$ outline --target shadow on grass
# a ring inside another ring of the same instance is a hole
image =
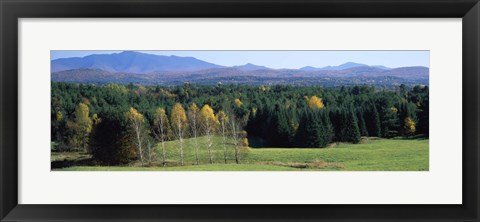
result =
[[[98,165],[98,162],[94,160],[91,156],[92,155],[81,155],[74,158],[68,157],[68,156],[62,159],[60,159],[56,158],[56,159],[51,161],[51,169],[57,169],[69,167],[78,166],[93,166]]]
[[[265,140],[259,137],[251,136],[248,137],[249,146],[253,148],[265,148],[266,142]]]
[[[411,136],[395,137],[391,139],[404,140],[428,140],[429,138],[429,137],[422,134],[418,134],[418,135]]]

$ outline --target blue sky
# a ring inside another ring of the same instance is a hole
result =
[[[243,65],[249,63],[266,66],[272,68],[300,68],[305,66],[322,67],[331,65],[334,66],[349,62],[353,62],[371,65],[381,65],[392,68],[408,66],[422,66],[429,67],[429,51],[137,51],[150,54],[165,55],[188,56],[212,63],[225,66]],[[51,60],[61,58],[78,57],[82,57],[94,54],[105,54],[118,53],[123,51],[111,51],[96,50],[92,51],[82,50],[51,50]]]

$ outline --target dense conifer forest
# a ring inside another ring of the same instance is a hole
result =
[[[216,138],[228,138],[235,146],[235,158],[238,163],[244,147],[311,148],[323,148],[334,142],[360,143],[362,137],[400,138],[428,138],[429,114],[429,86],[409,86],[401,85],[392,89],[364,86],[325,88],[318,86],[293,86],[285,85],[263,86],[233,85],[202,85],[186,84],[179,86],[161,86],[123,85],[111,84],[105,85],[62,83],[51,82],[51,131],[53,151],[81,151],[92,154],[95,159],[104,164],[122,164],[139,160],[145,165],[152,161],[152,150],[156,145],[167,141],[178,140],[181,146],[184,139],[200,137],[206,138],[206,148],[209,155]],[[183,166],[183,148],[180,146],[180,162]],[[161,153],[156,158],[165,160]],[[195,145],[195,153],[199,147]]]

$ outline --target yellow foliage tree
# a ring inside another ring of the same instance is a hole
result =
[[[219,111],[217,114],[216,118],[220,125],[223,141],[224,159],[225,165],[227,162],[227,157],[226,140],[227,136],[226,133],[228,118],[227,114],[223,111]]]
[[[316,96],[313,96],[308,99],[308,106],[313,109],[320,109],[324,108],[324,104],[321,98],[320,98]]]
[[[203,125],[211,123],[212,127],[214,127],[219,124],[218,123],[214,113],[214,110],[207,104],[205,104],[200,111],[200,116],[199,114],[200,123],[201,121]]]
[[[404,121],[404,128],[406,133],[409,134],[414,134],[416,130],[415,124],[416,124],[414,120],[410,117],[406,117]]]
[[[248,138],[243,138],[242,140],[242,144],[240,144],[244,147],[248,147],[249,145]]]
[[[207,147],[209,158],[209,163],[213,163],[213,155],[212,151],[213,139],[214,132],[218,123],[213,110],[208,104],[205,104],[200,111],[199,119],[205,136],[207,139]]]
[[[243,102],[239,99],[238,98],[234,100],[234,103],[236,107],[241,107],[243,104]]]
[[[172,109],[171,115],[170,119],[173,131],[174,131],[175,135],[179,141],[180,163],[183,167],[184,163],[184,153],[183,148],[184,142],[183,140],[185,132],[188,126],[188,122],[185,110],[181,104],[180,103],[176,103]]]
[[[63,121],[64,117],[63,118],[63,113],[59,111],[57,111],[56,116],[56,121],[59,122]]]
[[[198,120],[199,110],[198,106],[194,103],[193,103],[189,106],[188,111],[188,116],[190,124],[191,131],[193,135],[194,139],[194,149],[196,162],[197,166],[199,164],[198,149],[198,142],[197,138],[198,134]]]
[[[254,107],[251,109],[251,113],[253,117],[256,117],[257,111],[258,109],[255,107]]]
[[[92,121],[89,116],[89,108],[85,103],[80,103],[75,109],[74,113],[75,117],[73,122],[71,121],[67,122],[67,128],[73,131],[73,135],[70,139],[70,144],[76,147],[81,146],[86,153],[89,140],[89,136],[92,130]]]
[[[129,111],[126,113],[126,117],[130,125],[130,126],[133,130],[135,137],[134,142],[137,148],[137,150],[140,160],[143,166],[145,160],[144,155],[144,143],[147,142],[144,133],[143,134],[145,119],[144,121],[144,116],[135,109],[135,108],[131,107]]]
[[[124,94],[128,93],[128,89],[125,86],[112,83],[110,84],[109,84],[105,86],[103,86],[109,90],[116,92],[122,93]]]
[[[168,136],[169,122],[165,109],[161,108],[157,108],[154,115],[154,126],[153,134],[154,134],[157,141],[161,143],[162,153],[162,165],[166,167],[166,156],[165,141],[167,140]]]
[[[93,125],[99,125],[97,124],[101,123],[101,118],[99,118],[97,114],[93,114],[92,118],[93,122]]]

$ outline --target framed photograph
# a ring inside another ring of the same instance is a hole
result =
[[[357,1],[329,0],[297,1],[285,0],[257,1],[113,1],[66,0],[62,1],[1,1],[1,89],[0,136],[1,152],[0,221],[97,221],[104,220],[145,221],[239,221],[362,221],[369,220],[402,221],[479,221],[479,145],[478,141],[479,33],[480,6],[476,0]]]

